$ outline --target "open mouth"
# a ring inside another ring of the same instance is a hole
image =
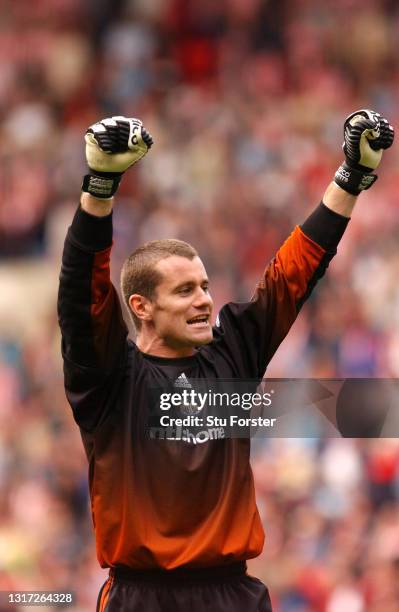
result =
[[[204,328],[209,326],[209,314],[204,314],[206,315],[198,315],[187,321],[187,324],[191,326],[191,327],[200,328]]]

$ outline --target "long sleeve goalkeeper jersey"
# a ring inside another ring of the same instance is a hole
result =
[[[126,566],[134,569],[210,567],[252,558],[262,552],[264,533],[256,505],[253,477],[249,461],[250,443],[248,439],[211,439],[199,445],[180,440],[152,439],[143,435],[147,420],[148,390],[183,376],[188,379],[261,379],[268,363],[289,330],[306,298],[325,271],[349,220],[320,204],[301,227],[296,227],[266,268],[251,300],[246,303],[228,303],[220,311],[211,344],[200,347],[192,357],[164,358],[142,353],[128,337],[117,293],[110,280],[110,256],[112,240],[112,216],[97,218],[78,209],[66,238],[61,269],[58,307],[61,330],[66,394],[81,433],[89,464],[89,485],[98,559],[102,567]]]

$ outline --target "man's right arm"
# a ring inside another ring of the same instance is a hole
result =
[[[95,206],[94,197],[83,194],[81,207],[77,210],[67,235],[63,253],[58,300],[58,311],[62,337],[62,353],[64,361],[64,369],[66,393],[77,421],[84,429],[90,430],[95,426],[103,413],[108,397],[118,380],[117,372],[122,366],[126,352],[127,329],[123,319],[119,300],[115,289],[110,280],[110,255],[112,243],[112,203],[99,202],[94,215],[90,213],[90,203]]]
[[[127,353],[127,328],[124,322],[117,293],[110,280],[110,255],[112,243],[112,216],[113,198],[124,172],[144,156],[152,145],[151,135],[144,128],[140,120],[118,116],[105,119],[89,127],[85,136],[87,161],[89,172],[83,179],[81,204],[68,231],[63,254],[58,303],[59,320],[62,334],[62,352],[64,360],[65,388],[77,422],[85,431],[92,431],[115,403]]]
[[[102,217],[110,215],[113,209],[114,198],[104,199],[100,199],[93,197],[90,193],[82,192],[80,202],[81,208],[87,213],[93,216],[98,217]]]

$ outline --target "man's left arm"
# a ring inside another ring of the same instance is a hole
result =
[[[369,188],[378,178],[373,172],[380,162],[383,150],[391,146],[393,139],[393,129],[382,116],[370,110],[360,110],[347,117],[344,126],[344,149],[345,160],[335,174],[334,182],[329,185],[320,204],[301,226],[296,227],[267,267],[250,302],[246,304],[227,304],[219,315],[220,329],[225,339],[230,338],[239,349],[240,370],[248,377],[261,377],[274,354],[291,327],[303,304],[328,267],[329,263],[336,253],[338,244],[346,228],[358,195],[364,190]]]
[[[348,193],[334,183],[330,183],[324,195],[322,201],[301,226],[297,226],[281,247],[267,267],[256,289],[250,304],[250,309],[262,333],[257,367],[263,371],[291,327],[304,303],[310,295],[317,283],[324,275],[332,259],[337,254],[337,248],[350,220],[350,214],[357,201],[357,196]]]

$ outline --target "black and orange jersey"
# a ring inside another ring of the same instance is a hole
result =
[[[277,348],[288,332],[303,303],[331,260],[348,221],[321,204],[301,227],[296,228],[267,267],[252,299],[246,303],[228,303],[220,311],[212,343],[202,347],[191,357],[172,359],[143,354],[129,338],[117,294],[110,280],[110,255],[112,240],[112,215],[98,219],[78,209],[66,238],[60,280],[59,307],[66,394],[81,432],[88,459],[92,515],[95,529],[98,559],[102,567],[160,568],[205,567],[249,559],[258,555],[263,548],[264,534],[256,504],[248,439],[214,439],[201,444],[189,444],[177,440],[151,439],[142,434],[147,424],[148,390],[175,380],[183,374],[188,378],[260,379]]]

